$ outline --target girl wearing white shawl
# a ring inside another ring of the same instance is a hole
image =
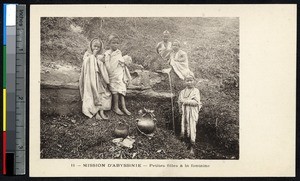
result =
[[[188,63],[188,58],[187,53],[182,50],[180,50],[180,42],[177,40],[175,40],[172,45],[172,47],[173,51],[170,54],[170,64],[172,67],[174,71],[181,80],[184,80],[185,77],[190,71]]]
[[[175,94],[177,95],[184,87],[184,79],[186,75],[190,72],[191,72],[189,68],[188,59],[187,53],[180,49],[180,42],[177,40],[175,40],[172,44],[172,51],[170,54],[170,58],[169,62],[170,68],[168,69],[170,76],[172,84],[172,88]]]
[[[97,119],[109,119],[104,113],[105,110],[111,110],[111,94],[108,89],[109,79],[107,71],[105,66],[103,62],[103,55],[101,55],[103,52],[103,44],[101,40],[97,38],[91,39],[89,50],[84,54],[82,67],[79,81],[79,85],[80,93],[82,101],[82,112],[91,119],[95,114]],[[98,111],[100,114],[99,116]]]
[[[181,125],[181,138],[182,138],[186,135],[188,139],[189,137],[190,143],[190,150],[191,154],[194,154],[194,146],[196,138],[196,126],[198,122],[199,114],[200,108],[201,110],[202,105],[200,101],[200,93],[198,89],[194,87],[195,78],[192,72],[191,72],[186,75],[185,80],[187,87],[180,92],[178,99],[179,109],[182,114]]]

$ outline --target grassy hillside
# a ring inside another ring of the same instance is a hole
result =
[[[94,37],[99,37],[103,40],[105,44],[110,33],[117,33],[122,39],[122,52],[133,57],[133,62],[143,65],[147,70],[156,70],[161,64],[160,60],[155,52],[155,46],[162,38],[162,33],[165,29],[170,31],[172,40],[177,39],[182,42],[182,49],[188,53],[190,67],[197,77],[198,82],[196,86],[200,89],[203,106],[200,116],[200,122],[198,126],[202,130],[202,134],[210,138],[230,152],[234,152],[238,157],[239,133],[239,22],[238,18],[43,18],[41,23],[42,63],[54,62],[62,65],[69,64],[81,66],[83,53],[88,47],[89,40]]]

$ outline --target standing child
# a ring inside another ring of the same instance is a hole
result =
[[[109,77],[105,66],[103,62],[103,44],[101,40],[97,38],[91,39],[89,50],[84,54],[82,67],[79,82],[79,86],[81,98],[83,102],[82,105],[82,112],[87,116],[91,118],[96,114],[96,119],[109,119],[104,113],[105,110],[111,110],[111,94],[108,89]]]
[[[117,114],[122,116],[125,112],[126,115],[131,115],[131,113],[127,110],[125,102],[125,98],[127,89],[127,85],[128,85],[131,79],[131,77],[128,69],[126,65],[127,61],[124,59],[127,59],[122,56],[122,52],[119,49],[120,39],[117,34],[113,34],[109,36],[109,38],[108,42],[110,49],[105,52],[105,61],[109,77],[110,85],[109,83],[109,88],[111,92],[113,95],[113,106],[112,110]],[[119,99],[121,103],[121,110],[119,107]],[[130,58],[131,57],[127,56],[126,57],[130,59]]]
[[[181,138],[184,138],[186,133],[187,138],[189,138],[190,146],[190,150],[191,154],[194,154],[194,148],[196,137],[196,126],[198,122],[198,119],[199,115],[198,115],[202,105],[200,101],[200,93],[198,89],[194,87],[195,79],[195,78],[192,72],[188,73],[185,78],[186,88],[181,91],[179,95],[178,101],[179,105],[179,109],[182,115],[181,124]]]

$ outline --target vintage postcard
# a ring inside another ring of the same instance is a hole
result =
[[[135,177],[233,177],[256,176],[295,176],[296,80],[296,5],[50,5],[31,5],[30,10],[30,168],[30,176],[37,177],[81,176],[118,177],[126,176]]]

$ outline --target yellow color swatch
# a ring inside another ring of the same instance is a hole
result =
[[[6,89],[3,89],[3,131],[6,131]]]

